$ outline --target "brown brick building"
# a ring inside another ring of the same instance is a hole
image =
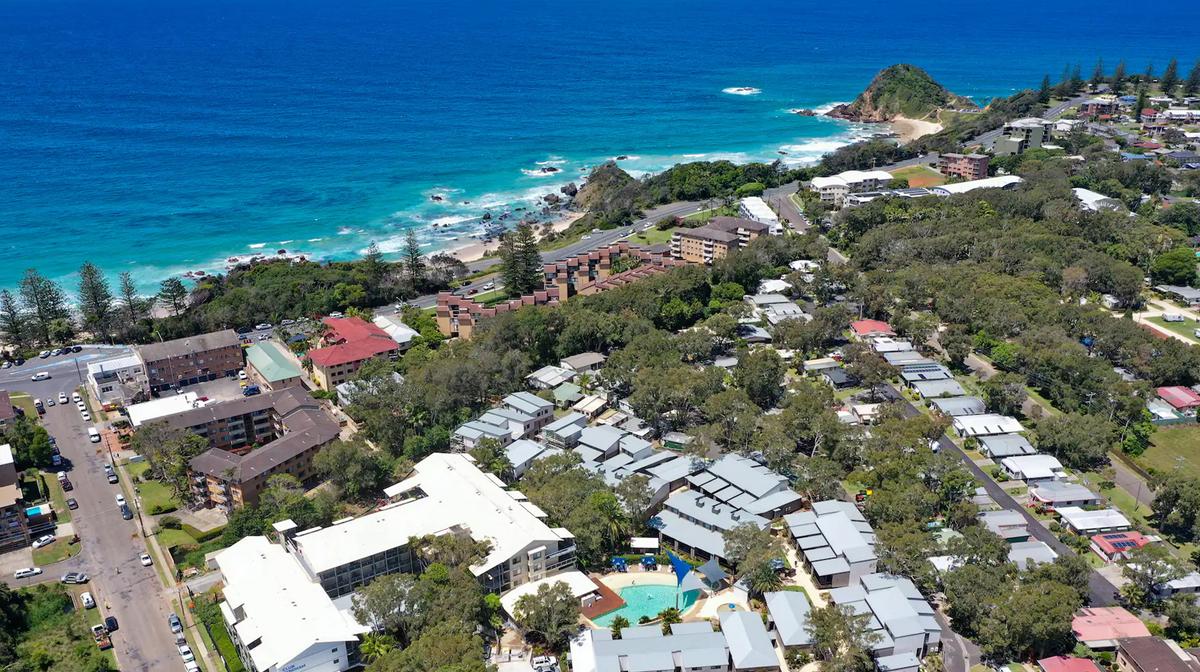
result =
[[[957,176],[967,181],[977,180],[986,178],[989,164],[989,156],[982,154],[969,154],[945,153],[939,155],[939,171],[948,176]]]
[[[232,329],[134,347],[135,353],[145,369],[148,384],[152,393],[157,393],[173,388],[235,375],[243,365],[243,355],[237,335]]]
[[[721,216],[713,218],[707,225],[691,229],[682,229],[675,232],[671,242],[671,253],[674,258],[693,263],[709,264],[748,244],[753,240],[769,233],[769,225],[752,220],[734,217]]]

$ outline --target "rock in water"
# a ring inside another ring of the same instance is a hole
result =
[[[568,196],[573,197],[578,193],[578,188],[574,182],[572,182],[560,188],[560,191]]]

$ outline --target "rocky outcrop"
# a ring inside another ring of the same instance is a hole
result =
[[[575,197],[578,192],[578,188],[574,182],[570,182],[570,183],[560,188],[560,192],[570,197]]]
[[[878,73],[867,88],[852,103],[835,106],[826,116],[860,122],[887,122],[902,117],[910,119],[936,119],[938,111],[945,109],[976,108],[975,103],[969,99],[952,93],[935,81],[921,68],[907,64],[897,64],[889,67]]]

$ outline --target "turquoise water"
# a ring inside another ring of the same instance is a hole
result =
[[[662,610],[676,606],[676,587],[671,585],[637,585],[620,589],[619,594],[626,604],[620,608],[591,620],[598,626],[607,628],[618,615],[625,617],[631,625],[637,625],[644,615],[654,620]],[[679,595],[678,607],[681,612],[685,611],[697,601],[699,591],[692,590]]]

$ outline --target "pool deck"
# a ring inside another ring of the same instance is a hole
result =
[[[600,598],[583,608],[581,612],[584,617],[590,621],[596,618],[625,606],[625,601],[602,579],[607,578],[597,575],[592,575],[593,582],[598,586]]]
[[[616,572],[605,574],[592,573],[590,576],[599,588],[600,598],[580,611],[593,628],[600,628],[592,620],[626,606],[625,602],[616,591],[635,585],[657,585],[674,586],[677,582],[674,573],[668,568],[655,571],[632,570],[621,574]],[[686,621],[686,614],[695,613],[698,607],[705,599],[701,597],[683,613]]]

